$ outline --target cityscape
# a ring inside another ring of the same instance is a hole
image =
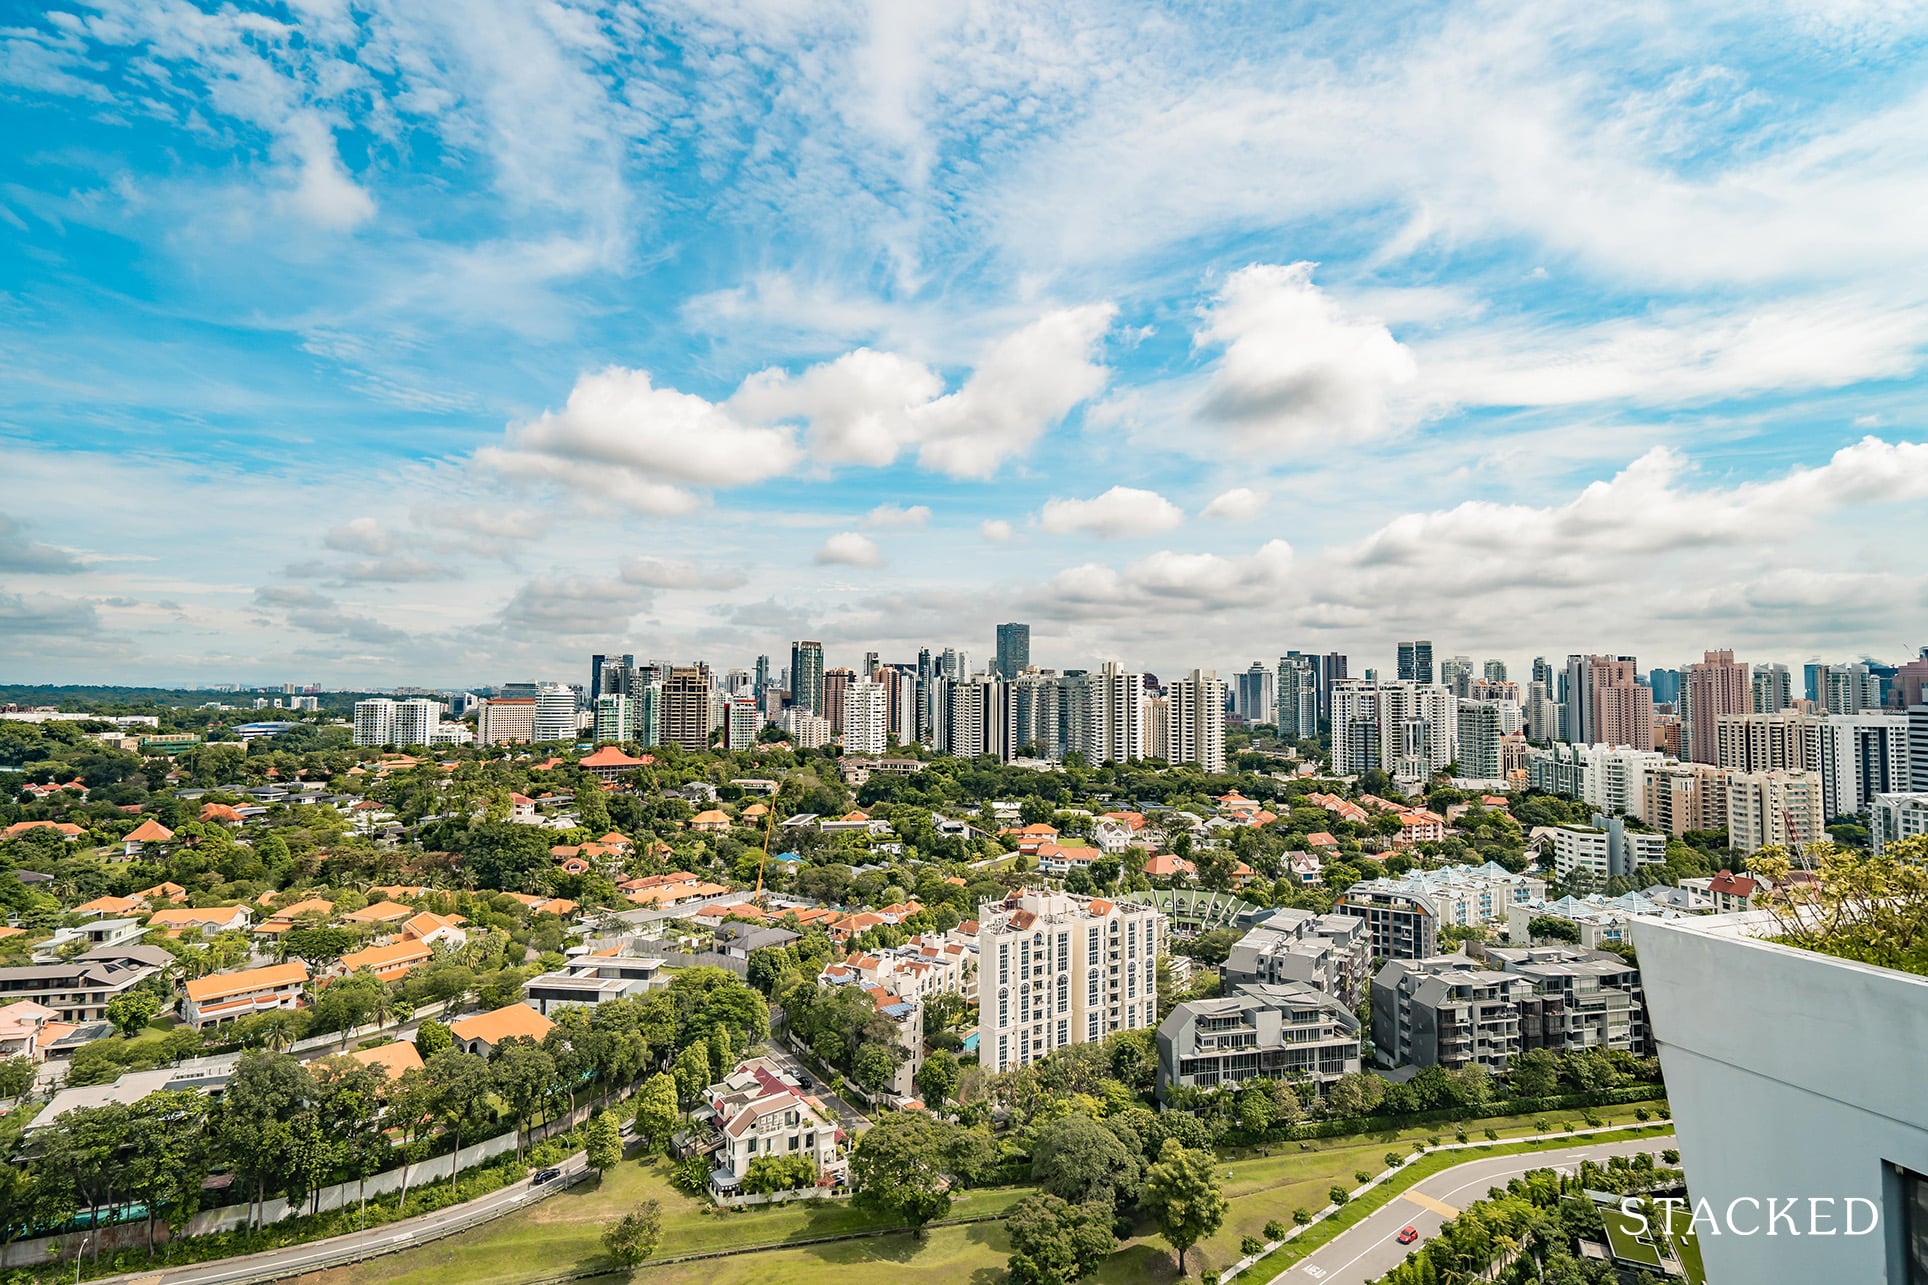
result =
[[[959,1285],[1928,1285],[1928,401],[1928,14],[1905,6],[1211,5],[1189,0],[72,0],[0,22],[0,431],[0,1285]]]

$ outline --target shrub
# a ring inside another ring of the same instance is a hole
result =
[[[1651,1113],[1645,1108],[1637,1108],[1634,1114],[1637,1121],[1642,1122],[1648,1121],[1651,1117]]]
[[[1263,1252],[1265,1245],[1258,1237],[1247,1235],[1241,1239],[1240,1246],[1241,1254],[1246,1257],[1253,1257]]]
[[[1681,1155],[1677,1149],[1669,1148],[1661,1151],[1661,1158],[1664,1164],[1671,1167],[1679,1165]]]
[[[1403,1164],[1403,1156],[1397,1152],[1387,1152],[1384,1158],[1386,1165],[1389,1169],[1395,1169],[1399,1167]]]
[[[1293,1212],[1292,1217],[1295,1224],[1302,1226],[1310,1224],[1314,1218],[1313,1212],[1303,1208],[1296,1208]]]
[[[1427,1138],[1426,1142],[1429,1148],[1435,1148],[1439,1146],[1441,1142],[1440,1136],[1435,1135]]]
[[[1359,1171],[1355,1171],[1354,1178],[1358,1184],[1363,1185],[1371,1181],[1373,1175],[1366,1171],[1363,1170]]]
[[[1458,1143],[1464,1144],[1469,1141],[1469,1136],[1466,1130],[1462,1129],[1457,1131],[1455,1136]]]
[[[1343,1206],[1349,1202],[1349,1193],[1341,1186],[1335,1185],[1329,1189],[1328,1195],[1330,1203],[1336,1206]]]
[[[1274,1219],[1267,1222],[1263,1230],[1264,1235],[1268,1241],[1276,1242],[1284,1240],[1288,1229],[1282,1221]]]
[[[1490,1127],[1484,1130],[1484,1136],[1490,1141],[1499,1141],[1499,1133],[1494,1129]]]

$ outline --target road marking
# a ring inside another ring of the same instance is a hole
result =
[[[1460,1209],[1414,1190],[1410,1190],[1402,1194],[1402,1198],[1422,1208],[1451,1220],[1459,1215]]]
[[[1315,1279],[1323,1278],[1327,1274],[1324,1269],[1312,1264],[1307,1264],[1304,1268],[1304,1273]]]

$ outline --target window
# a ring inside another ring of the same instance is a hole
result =
[[[999,984],[1007,984],[1009,980],[1009,944],[999,944]]]
[[[1890,1204],[1899,1203],[1902,1217],[1890,1221],[1892,1226],[1898,1226],[1903,1239],[1900,1257],[1905,1266],[1904,1285],[1928,1285],[1928,1177],[1894,1164],[1894,1182],[1890,1189]]]

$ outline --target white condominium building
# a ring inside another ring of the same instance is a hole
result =
[[[1730,772],[1728,782],[1729,847],[1747,856],[1769,845],[1781,845],[1791,850],[1826,837],[1822,777],[1815,771]]]
[[[845,752],[876,756],[885,752],[891,729],[889,717],[889,692],[884,684],[861,679],[848,685],[844,692],[844,703],[842,742]]]
[[[1151,1028],[1157,1024],[1156,965],[1160,915],[1155,908],[1029,888],[981,906],[979,920],[980,1064],[990,1071],[1005,1071],[1029,1064],[1066,1045],[1096,1041],[1118,1030]]]
[[[1106,662],[1090,683],[1091,695],[1090,720],[1083,748],[1089,761],[1095,763],[1141,759],[1148,755],[1144,677],[1142,673],[1125,672],[1117,662]]]
[[[384,746],[396,743],[396,702],[390,699],[371,699],[356,702],[354,706],[354,743],[358,746]]]
[[[1227,688],[1214,671],[1195,670],[1185,678],[1172,682],[1167,689],[1168,711],[1168,746],[1165,756],[1172,763],[1195,764],[1212,773],[1225,772],[1224,724]]]
[[[509,744],[526,744],[534,740],[536,705],[534,698],[503,698],[484,701],[480,708],[477,740],[482,745]]]
[[[538,686],[535,707],[534,740],[539,743],[576,739],[579,729],[577,692],[565,685],[556,683],[543,683]]]

